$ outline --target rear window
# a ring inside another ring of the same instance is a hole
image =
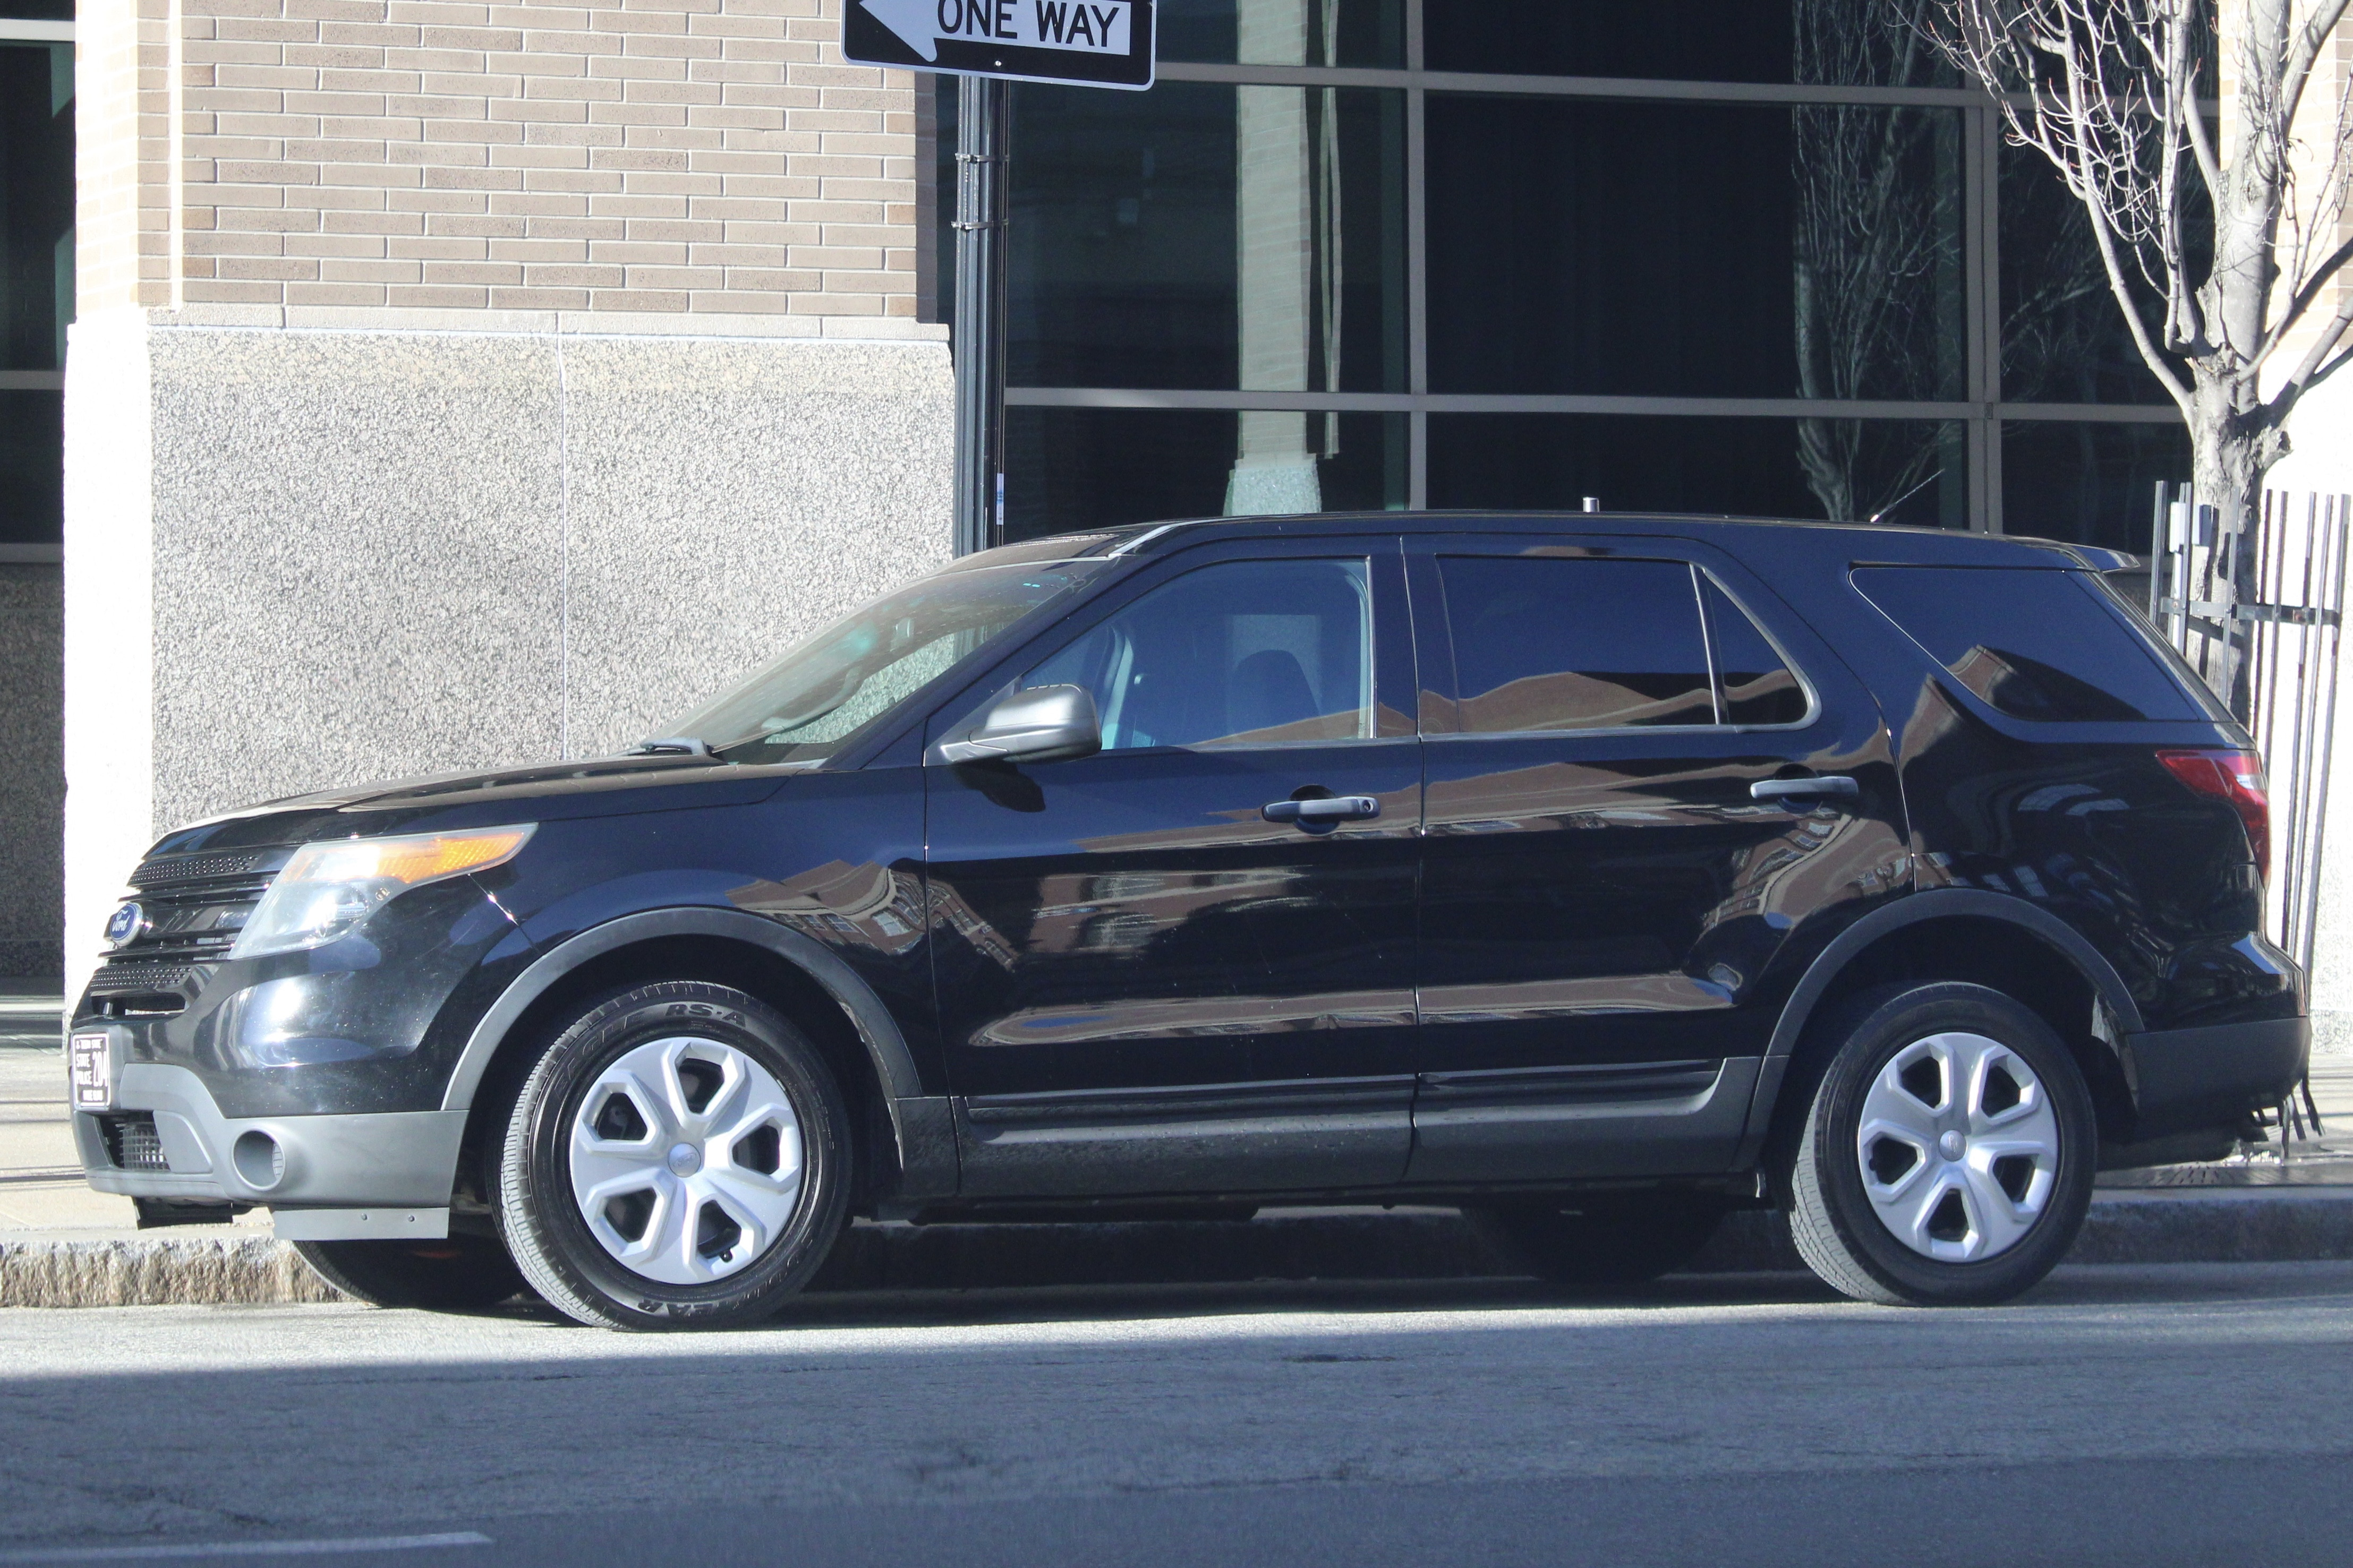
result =
[[[2027,568],[1870,567],[1855,569],[1852,580],[1866,596],[1972,692],[2006,715],[2039,721],[2196,721],[2209,717],[2098,591],[2074,572]]]

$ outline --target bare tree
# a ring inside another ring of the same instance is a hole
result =
[[[2195,489],[2236,531],[2252,516],[2265,472],[2288,451],[2284,425],[2301,396],[2353,359],[2353,289],[2332,289],[2353,258],[2345,224],[2353,132],[2342,84],[2330,102],[2306,101],[2349,0],[1935,0],[1930,30],[1949,58],[2000,99],[2013,140],[2045,155],[2084,209],[2108,284],[2143,360],[2181,409],[2192,439]],[[2215,121],[2218,30],[2233,52],[2227,133]]]
[[[1958,166],[1952,110],[1835,104],[1800,107],[1793,116],[1794,314],[1799,395],[1810,399],[1957,396],[1959,226],[1957,178],[1940,178],[1939,163]],[[1937,59],[1919,26],[1932,0],[1800,0],[1792,7],[1795,79],[1805,82],[1917,85],[1933,80]],[[1864,421],[1808,418],[1798,422],[1798,458],[1808,485],[1829,519],[1857,521],[1900,503],[1936,472],[1941,446],[1935,435]]]

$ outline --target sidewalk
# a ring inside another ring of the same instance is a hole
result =
[[[89,1190],[73,1147],[54,998],[0,992],[0,1307],[320,1301],[334,1297],[270,1231],[268,1212],[259,1209],[228,1225],[137,1231],[131,1200]],[[968,1289],[1089,1283],[1211,1283],[1271,1279],[1449,1279],[1506,1272],[1484,1230],[1451,1209],[1262,1211],[1253,1221],[1140,1225],[856,1226],[818,1279],[817,1289]],[[2312,1084],[2324,1127],[2298,1139],[2221,1163],[2106,1173],[2072,1260],[2084,1263],[2253,1262],[2353,1258],[2353,1049],[2315,1058]],[[1800,1268],[1779,1215],[1741,1214],[1700,1257],[1694,1272]]]

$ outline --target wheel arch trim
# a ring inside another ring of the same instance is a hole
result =
[[[2144,1031],[2142,1014],[2122,977],[2086,937],[2049,910],[2014,898],[1978,889],[1948,889],[1916,892],[1868,913],[1843,931],[1813,959],[1784,1005],[1769,1041],[1740,1151],[1739,1168],[1751,1167],[1760,1154],[1778,1110],[1778,1102],[1796,1046],[1818,1005],[1848,965],[1867,948],[1888,934],[1924,921],[1950,919],[1989,919],[2009,924],[2035,938],[2069,962],[2116,1018],[2120,1035]]]
[[[1917,892],[1865,915],[1835,937],[1811,963],[1784,1005],[1767,1047],[1767,1058],[1785,1058],[1791,1054],[1815,1007],[1850,962],[1875,942],[1899,930],[1928,921],[1960,918],[1990,919],[2020,928],[2067,959],[2116,1017],[2123,1033],[2143,1031],[2142,1016],[2123,978],[2085,936],[2048,910],[2010,897],[1981,890],[1955,889]]]
[[[850,1021],[876,1072],[904,1158],[908,1130],[903,1126],[901,1101],[919,1099],[923,1093],[914,1062],[899,1027],[870,986],[842,959],[811,938],[747,911],[680,907],[626,914],[570,937],[541,956],[512,981],[474,1026],[444,1092],[443,1110],[469,1110],[491,1063],[524,1012],[556,984],[587,962],[648,940],[698,935],[740,942],[769,951],[804,973],[838,1004]]]

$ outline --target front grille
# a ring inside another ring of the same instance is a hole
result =
[[[169,1166],[161,1145],[152,1112],[132,1111],[99,1117],[100,1130],[110,1159],[116,1168],[124,1170],[168,1172]]]
[[[171,990],[188,978],[189,967],[224,959],[249,914],[267,890],[290,850],[272,849],[229,854],[154,858],[142,864],[132,877],[131,893],[146,914],[146,932],[111,955],[92,989],[111,993]],[[150,973],[166,971],[154,979],[133,970]]]
[[[185,985],[195,973],[191,965],[164,961],[117,961],[105,963],[93,974],[88,988],[89,995],[109,995],[127,993],[175,991]]]
[[[242,853],[203,855],[182,858],[161,858],[142,863],[132,879],[135,886],[144,890],[194,881],[241,877],[260,866],[266,856],[262,851]]]

